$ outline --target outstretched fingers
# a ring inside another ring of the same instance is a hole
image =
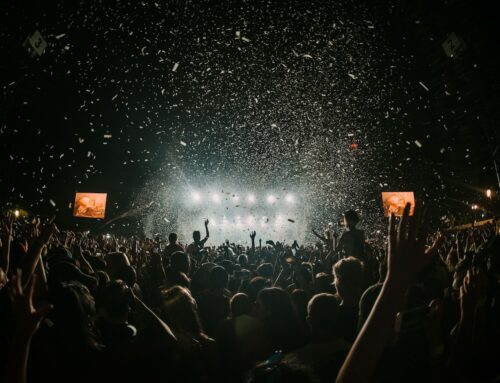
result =
[[[395,249],[397,237],[396,224],[395,216],[392,212],[389,217],[388,239],[388,253],[390,254]]]
[[[402,244],[405,240],[408,232],[409,220],[409,216],[411,204],[407,202],[404,209],[403,214],[400,220],[397,235],[397,242],[398,244]]]

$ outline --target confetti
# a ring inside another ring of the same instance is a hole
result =
[[[423,83],[419,81],[419,83],[422,87],[422,88],[428,92],[429,90],[429,88]]]

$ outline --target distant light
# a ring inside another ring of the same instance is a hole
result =
[[[194,202],[200,202],[201,200],[201,196],[199,192],[194,191],[191,193],[191,197]]]
[[[267,202],[270,204],[272,204],[276,201],[276,197],[273,195],[269,195],[267,198]]]
[[[111,236],[108,232],[108,234],[106,234],[106,238],[109,239],[111,238]]]
[[[268,222],[268,218],[264,216],[263,215],[261,222],[261,227],[265,227],[267,222]]]
[[[20,215],[20,211],[16,209],[14,212],[14,215],[17,219]]]
[[[256,199],[254,194],[249,194],[247,197],[247,201],[251,203],[253,203],[257,200]]]
[[[236,219],[236,225],[237,227],[241,227],[242,226],[241,217],[242,216],[237,216]]]
[[[233,200],[236,202],[240,201],[239,200],[239,196],[237,195],[233,195]]]
[[[292,203],[294,202],[294,198],[293,195],[289,194],[287,195],[286,195],[285,199],[287,203]]]
[[[486,192],[486,194],[487,198],[491,198],[492,197],[492,193],[491,189],[487,189]]]
[[[248,222],[246,223],[250,225],[254,224],[255,219],[254,218],[251,214],[250,216],[248,216],[246,220]]]
[[[220,195],[218,194],[213,194],[212,196],[212,200],[217,203],[220,202],[221,198],[220,200]]]
[[[474,204],[471,206],[472,211],[473,210],[477,210],[478,209],[478,205]]]

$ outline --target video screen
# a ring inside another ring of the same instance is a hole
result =
[[[414,192],[382,192],[382,200],[383,204],[384,214],[387,218],[390,214],[394,214],[396,216],[402,216],[403,214],[404,208],[407,203],[411,203],[410,213],[410,217],[414,212],[415,205]]]
[[[107,193],[79,193],[77,192],[75,196],[74,209],[73,215],[76,217],[91,218],[97,218],[101,219],[105,217],[106,201],[107,197]]]

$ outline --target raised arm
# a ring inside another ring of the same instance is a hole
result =
[[[3,231],[0,240],[1,245],[0,254],[0,267],[7,275],[8,271],[10,262],[10,252],[11,244],[13,237],[13,229],[14,215],[9,212],[3,217],[1,222]]]
[[[250,233],[251,242],[251,246],[252,252],[255,252],[255,244],[256,232],[254,231]]]
[[[416,274],[428,263],[442,242],[441,236],[429,250],[425,251],[425,243],[427,236],[428,219],[429,215],[419,205],[415,209],[414,217],[409,217],[410,204],[407,204],[397,230],[393,214],[389,220],[388,272],[381,291],[370,314],[355,341],[337,377],[336,383],[358,382],[362,383],[371,381],[384,349],[391,336],[395,318],[397,313],[402,307],[407,288]]]
[[[23,273],[22,277],[24,286],[29,281],[34,272],[37,267],[39,261],[41,262],[42,253],[45,247],[48,243],[52,236],[54,234],[59,232],[55,224],[54,223],[50,223],[39,230],[36,227],[35,231],[34,239],[30,246],[28,254],[23,264]]]
[[[201,241],[204,246],[205,242],[209,239],[209,231],[208,227],[209,221],[207,218],[204,223],[205,227],[205,231],[206,233],[205,238]]]
[[[17,275],[13,277],[10,287],[9,294],[12,306],[12,311],[15,327],[13,331],[13,344],[8,359],[5,381],[9,383],[25,383],[27,380],[27,367],[31,341],[34,334],[37,330],[42,320],[52,308],[51,304],[46,303],[37,308],[34,307],[32,299],[35,287],[36,277],[31,278],[29,284],[23,288],[22,279],[22,272],[18,268]]]
[[[315,231],[315,229],[312,229],[312,233],[318,238],[325,243],[328,244],[328,239],[322,236]]]

